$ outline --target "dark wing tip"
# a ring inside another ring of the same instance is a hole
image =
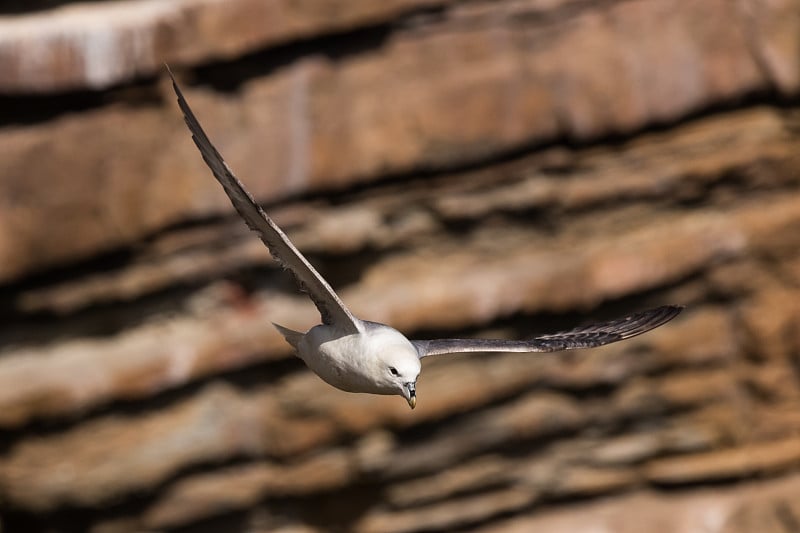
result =
[[[173,88],[177,98],[178,105],[195,144],[217,180],[222,184],[226,191],[233,191],[237,194],[243,194],[250,202],[255,203],[251,196],[232,173],[222,157],[210,141],[186,100],[169,66],[165,64],[166,69],[171,79]]]
[[[661,326],[676,317],[683,310],[683,306],[671,305],[663,306],[631,314],[615,320],[578,327],[569,331],[539,336],[532,340],[544,351],[556,351],[575,348],[591,348],[635,337]]]
[[[620,334],[622,339],[630,338],[641,334],[663,325],[678,316],[683,310],[685,306],[677,305],[667,305],[655,308],[630,315],[619,324]]]
[[[182,93],[177,83],[174,75],[169,65],[165,61],[164,67],[169,76],[173,86],[173,89],[180,100],[183,96]]]

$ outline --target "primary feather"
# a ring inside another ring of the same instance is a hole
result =
[[[549,352],[600,346],[639,335],[666,323],[681,312],[682,307],[670,305],[656,308],[633,314],[607,322],[578,327],[571,330],[538,336],[527,340],[475,339],[455,339],[417,340],[411,341],[417,349],[420,358],[433,355],[470,352]]]
[[[173,87],[180,107],[195,144],[215,177],[219,181],[234,207],[250,228],[258,234],[276,260],[293,274],[300,288],[307,293],[319,311],[323,324],[335,325],[344,332],[357,333],[361,331],[361,322],[352,315],[327,282],[314,268],[291,242],[285,234],[260,207],[231,170],[206,135],[183,95],[171,72],[167,69],[172,80]]]

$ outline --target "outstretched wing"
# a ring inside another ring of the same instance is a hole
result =
[[[572,330],[539,336],[528,340],[462,339],[417,340],[411,341],[416,348],[420,358],[433,355],[469,352],[549,352],[581,348],[591,348],[634,337],[664,324],[682,312],[683,306],[662,306],[608,322],[578,327]]]
[[[185,121],[192,134],[193,140],[216,179],[220,182],[233,205],[250,229],[258,233],[274,258],[284,267],[291,271],[301,289],[307,293],[319,311],[323,323],[337,327],[345,333],[357,333],[361,331],[360,321],[353,316],[326,281],[296,248],[284,233],[261,208],[230,169],[208,138],[194,115],[170,71],[167,67]]]

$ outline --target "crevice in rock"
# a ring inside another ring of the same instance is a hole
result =
[[[337,62],[377,50],[384,46],[400,22],[394,21],[306,38],[255,51],[239,56],[234,60],[211,61],[187,70],[175,68],[176,72],[186,72],[193,86],[206,86],[223,93],[235,93],[250,80],[267,76],[290,65],[311,58],[318,58],[333,62]]]
[[[140,516],[152,505],[156,503],[175,482],[190,476],[229,467],[251,464],[255,458],[240,455],[223,459],[205,461],[183,466],[159,482],[148,486],[146,491],[132,492],[117,496],[97,507],[77,505],[61,505],[54,509],[31,514],[17,508],[12,504],[5,504],[3,525],[10,531],[57,531],[61,533],[80,533],[91,530],[91,526],[100,523]],[[223,513],[198,522],[213,522],[219,518],[226,520],[238,513]],[[188,524],[189,531],[195,531],[196,524]],[[174,531],[183,531],[182,527]]]
[[[14,447],[17,443],[34,438],[60,434],[72,428],[110,416],[133,417],[156,413],[191,399],[212,384],[225,383],[234,386],[239,393],[246,393],[280,381],[287,376],[300,372],[310,372],[299,358],[293,356],[279,359],[251,364],[245,366],[198,377],[179,386],[164,388],[157,392],[144,397],[130,398],[121,398],[95,406],[79,413],[58,418],[36,419],[22,426],[11,429],[0,429],[0,455],[6,453]]]
[[[0,330],[0,346],[39,346],[81,338],[108,338],[122,331],[140,326],[152,320],[158,320],[164,316],[174,315],[184,309],[187,300],[202,283],[194,286],[182,286],[178,281],[164,289],[127,301],[122,307],[119,301],[102,302],[66,315],[43,311],[31,314],[21,314],[4,310],[2,326]]]
[[[733,472],[726,475],[718,475],[713,479],[672,481],[668,482],[656,481],[649,481],[648,484],[650,488],[657,490],[666,495],[676,495],[680,493],[697,489],[722,489],[728,487],[735,486],[746,481],[760,481],[779,478],[782,473],[744,472],[739,473]]]
[[[71,4],[84,3],[92,3],[111,2],[115,0],[82,0],[79,2],[75,0],[5,0],[0,6],[0,15],[19,15],[32,12],[48,10]]]
[[[0,93],[0,108],[3,112],[0,116],[0,129],[31,126],[41,123],[68,117],[74,114],[85,114],[94,110],[114,105],[130,108],[139,107],[145,108],[163,104],[163,96],[157,85],[157,76],[145,76],[132,81],[127,81],[101,91],[94,91],[90,89],[71,90],[41,94],[27,94],[13,95]],[[99,2],[112,0],[94,0]]]

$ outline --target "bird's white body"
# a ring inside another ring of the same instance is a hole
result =
[[[344,334],[333,325],[317,325],[299,338],[294,339],[298,355],[310,369],[332,386],[348,392],[383,394],[402,394],[404,384],[415,383],[421,368],[417,350],[403,334],[391,327],[377,323],[363,322],[363,333]],[[286,337],[286,328],[281,328]]]

